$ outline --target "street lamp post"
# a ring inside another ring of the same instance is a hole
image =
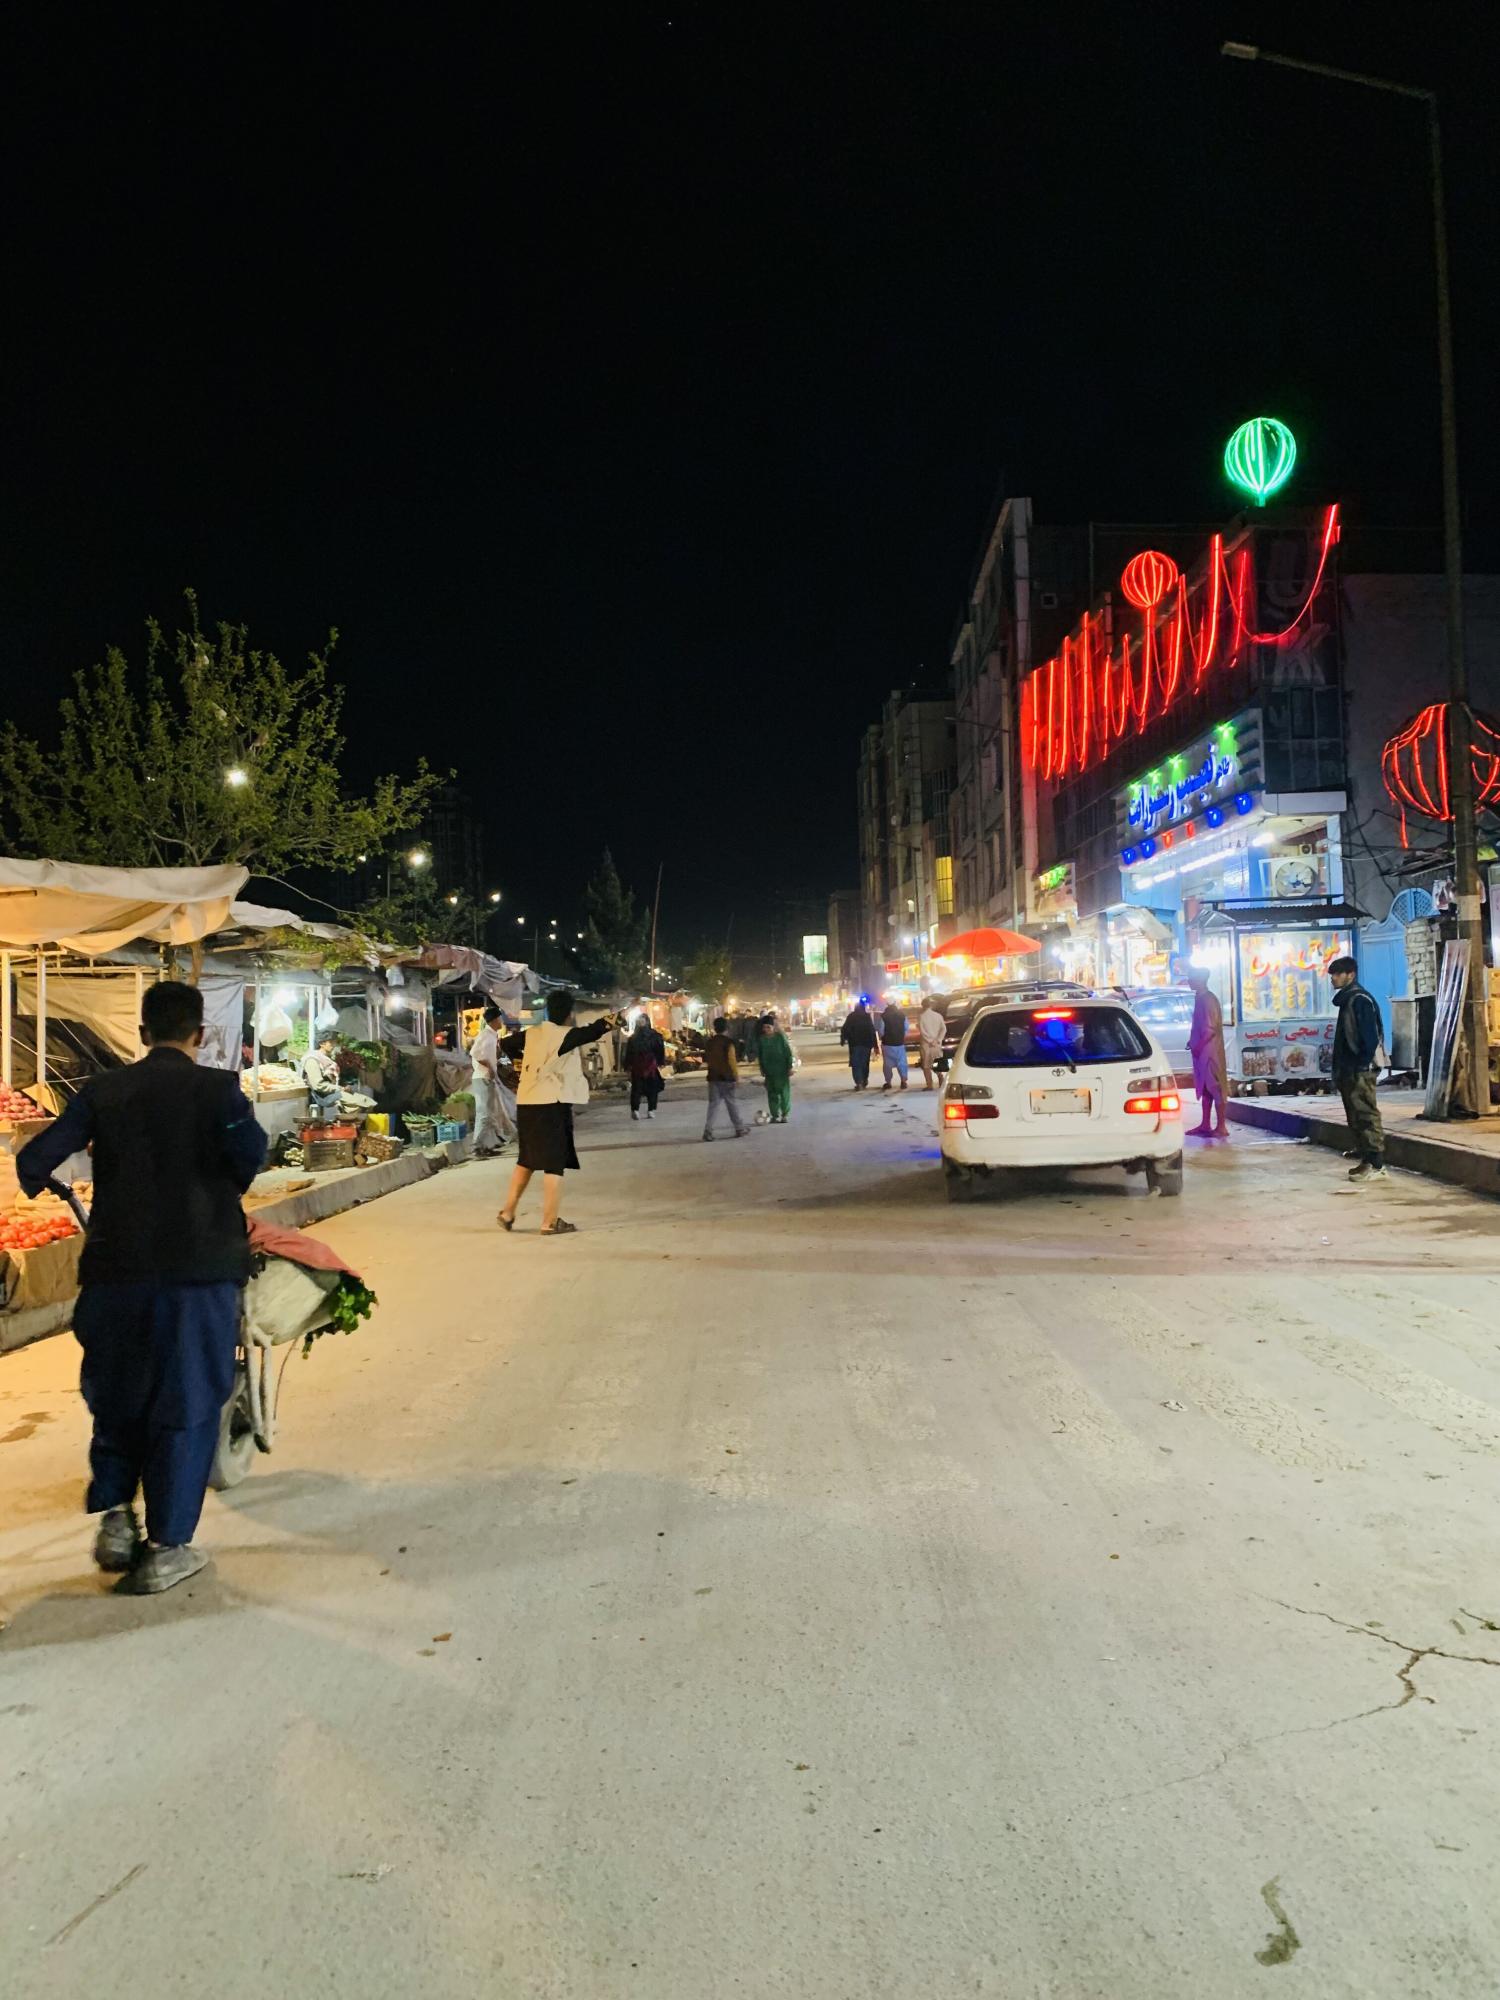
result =
[[[1273,53],[1251,44],[1225,41],[1220,53],[1238,60],[1262,62],[1411,99],[1425,106],[1434,237],[1442,464],[1447,662],[1448,666],[1447,757],[1453,830],[1459,936],[1469,948],[1467,1071],[1456,1077],[1459,1098],[1472,1110],[1484,1115],[1490,1109],[1488,1028],[1481,896],[1478,868],[1476,807],[1472,761],[1468,678],[1463,629],[1463,579],[1449,264],[1440,122],[1437,92],[1354,71]]]

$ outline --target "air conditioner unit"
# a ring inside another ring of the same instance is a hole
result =
[[[1040,591],[1039,596],[1039,606],[1045,610],[1058,610],[1060,602],[1059,592],[1054,591]]]

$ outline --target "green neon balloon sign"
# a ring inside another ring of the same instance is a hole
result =
[[[1274,417],[1258,416],[1240,425],[1230,437],[1224,452],[1224,470],[1230,481],[1247,493],[1260,505],[1285,484],[1294,467],[1297,453],[1295,437],[1287,425]]]

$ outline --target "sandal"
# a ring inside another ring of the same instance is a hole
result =
[[[543,1235],[560,1235],[570,1233],[577,1233],[578,1226],[559,1218],[551,1229],[542,1229],[539,1233]]]
[[[496,1220],[501,1227],[508,1232],[513,1230],[515,1219],[514,1215],[508,1218],[503,1213],[497,1213]]]

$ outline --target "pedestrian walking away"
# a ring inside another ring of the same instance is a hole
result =
[[[774,1012],[769,1012],[761,1018],[758,1048],[761,1072],[766,1091],[768,1116],[770,1124],[784,1124],[788,1122],[791,1103],[791,1080],[795,1062],[795,1055],[788,1036],[779,1026]]]
[[[737,1099],[739,1064],[735,1046],[728,1033],[729,1023],[723,1016],[715,1018],[713,1031],[705,1046],[708,1099],[703,1137],[705,1141],[711,1140],[719,1109],[726,1108],[736,1137],[744,1137],[749,1129],[741,1117]]]
[[[1383,1022],[1377,1001],[1358,981],[1357,962],[1350,956],[1333,959],[1328,969],[1338,1016],[1332,1055],[1332,1077],[1343,1101],[1351,1142],[1346,1156],[1356,1161],[1348,1176],[1355,1184],[1386,1177],[1383,1125],[1377,1102],[1376,1079],[1378,1059],[1383,1040]]]
[[[472,1068],[471,1086],[475,1102],[475,1153],[480,1158],[492,1157],[502,1149],[511,1135],[512,1125],[500,1087],[499,1026],[503,1018],[498,1005],[485,1007],[482,1026],[470,1049]]]
[[[875,1022],[870,1013],[867,1000],[862,996],[851,1009],[840,1028],[840,1043],[846,1047],[855,1091],[867,1089],[871,1059],[878,1040]]]
[[[616,1017],[607,1014],[585,1027],[574,1025],[574,994],[565,990],[555,990],[546,997],[547,1020],[499,1043],[499,1054],[521,1063],[518,1097],[518,1162],[497,1220],[508,1233],[513,1229],[518,1206],[535,1171],[544,1174],[541,1233],[549,1237],[576,1233],[576,1226],[560,1217],[564,1173],[579,1166],[574,1140],[574,1109],[590,1097],[579,1050],[611,1031]]]
[[[919,1061],[928,1091],[936,1088],[935,1071],[941,1058],[946,1024],[944,1016],[929,997],[918,1019],[919,1047]]]
[[[143,1060],[88,1080],[57,1120],[18,1154],[15,1171],[25,1193],[37,1196],[69,1157],[92,1145],[93,1201],[72,1327],[82,1350],[80,1392],[93,1420],[86,1512],[102,1514],[93,1555],[102,1571],[122,1572],[121,1591],[156,1595],[200,1571],[209,1559],[192,1541],[200,1518],[226,1403],[232,1392],[244,1286],[251,1272],[242,1197],[265,1161],[266,1140],[234,1073],[199,1065],[205,1011],[199,989],[176,981],[148,987],[142,1003]],[[145,1539],[134,1503],[144,1494]]]
[[[899,1077],[901,1091],[908,1089],[908,1059],[906,1047],[907,1023],[905,1013],[896,1002],[890,1001],[880,1016],[879,1030],[882,1053],[883,1090],[890,1091],[894,1077]]]
[[[1191,1136],[1228,1138],[1227,1107],[1228,1079],[1222,1008],[1217,996],[1210,990],[1207,970],[1192,965],[1185,976],[1195,995],[1193,1015],[1187,1044],[1192,1057],[1194,1086],[1199,1100],[1200,1114],[1199,1124],[1191,1130]]]
[[[663,1083],[666,1049],[663,1037],[653,1026],[648,1016],[643,1013],[624,1047],[624,1066],[630,1078],[630,1108],[632,1121],[638,1121],[643,1103],[647,1119],[654,1119]]]

